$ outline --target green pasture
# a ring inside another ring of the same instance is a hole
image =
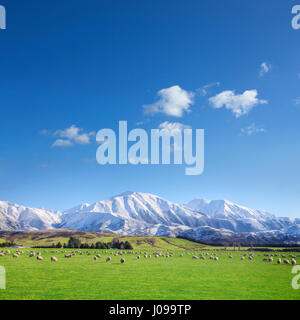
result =
[[[173,257],[164,257],[154,258],[153,252],[158,251],[165,253],[171,251],[150,246],[145,250],[141,248],[137,250],[142,259],[137,260],[137,254],[130,254],[126,252],[121,256],[112,254],[113,250],[84,250],[78,250],[82,255],[77,253],[70,259],[65,258],[61,248],[55,252],[50,252],[57,249],[34,249],[35,252],[40,251],[44,261],[38,261],[36,257],[29,258],[30,249],[23,249],[24,253],[17,258],[11,256],[18,249],[11,249],[11,255],[0,256],[0,266],[4,266],[6,270],[6,290],[0,290],[0,300],[17,299],[118,299],[124,300],[131,299],[151,300],[180,299],[285,299],[300,300],[300,290],[294,290],[291,285],[292,278],[296,275],[291,273],[292,266],[283,264],[278,265],[274,256],[274,262],[263,262],[263,253],[254,253],[254,260],[241,260],[242,252],[233,252],[233,259],[228,259],[228,252],[217,252],[218,261],[210,260],[208,255],[205,260],[197,259],[192,259],[192,255],[201,253],[201,249],[194,251],[172,247]],[[169,239],[177,245],[182,245],[182,239]],[[50,256],[58,257],[58,262],[50,262]],[[96,253],[100,253],[101,257],[94,262],[93,258]],[[152,258],[145,258],[139,251],[146,252]],[[125,258],[126,262],[121,265],[120,258]],[[112,257],[110,262],[104,261],[108,256]],[[73,249],[64,249],[69,254]],[[300,261],[300,256],[295,259]],[[284,253],[288,256],[292,253]]]

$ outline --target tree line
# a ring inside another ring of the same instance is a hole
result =
[[[63,244],[59,241],[57,244],[53,243],[52,245],[48,246],[36,246],[36,248],[56,248],[61,249],[59,248],[86,249],[129,249],[129,250],[133,249],[132,245],[127,241],[123,242],[118,239],[114,239],[110,242],[104,243],[106,242],[97,241],[99,242],[89,244],[87,243],[82,243],[80,239],[74,237],[70,237],[67,243],[63,243]]]
[[[16,243],[12,242],[2,242],[4,243],[0,243],[0,247],[9,247],[16,246]]]

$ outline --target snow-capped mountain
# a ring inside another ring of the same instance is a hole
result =
[[[194,227],[199,226],[200,220],[206,216],[185,206],[170,202],[160,197],[145,193],[130,192],[126,192],[122,194],[111,198],[107,200],[100,201],[88,206],[78,206],[73,209],[64,212],[60,227],[72,229],[82,229],[83,224],[85,230],[88,229],[95,231],[105,230],[123,232],[124,230],[129,233],[144,233],[144,229],[150,229],[154,226],[178,226],[176,225]]]
[[[211,243],[233,242],[238,241],[242,243],[300,243],[300,219],[280,218],[264,211],[251,209],[238,205],[226,200],[209,200],[195,199],[185,205],[174,203],[153,194],[136,192],[126,192],[117,196],[91,204],[84,203],[61,213],[42,209],[29,208],[6,202],[0,202],[0,230],[27,230],[59,228],[88,231],[110,232],[129,235],[166,236],[174,237],[179,236]]]
[[[15,204],[5,201],[0,201],[0,230],[30,230],[51,229],[55,227],[53,226],[61,221],[60,217],[61,213],[43,209],[30,208]]]
[[[186,206],[194,210],[202,212],[215,218],[222,218],[245,219],[272,219],[276,217],[268,212],[258,210],[250,209],[246,207],[239,205],[233,203],[227,200],[211,200],[199,199],[195,199],[190,201]]]

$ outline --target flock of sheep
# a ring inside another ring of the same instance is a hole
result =
[[[147,252],[125,251],[117,251],[113,252],[103,251],[102,253],[107,255],[108,254],[116,256],[121,256],[120,261],[121,264],[125,264],[126,259],[122,256],[126,254],[137,255],[138,261],[142,256],[145,258],[151,258],[153,254],[155,258],[163,257],[168,258],[172,258],[175,254],[171,252],[153,252],[150,254]],[[300,257],[300,255],[285,255],[277,253],[271,254],[264,254],[263,262],[273,262],[277,257],[276,261],[278,265],[282,263],[287,264],[297,265],[296,257]],[[197,259],[199,258],[203,260],[207,258],[218,262],[219,258],[216,253],[201,253],[197,254],[195,253],[185,252],[186,255],[192,254],[192,259]],[[64,250],[58,250],[54,251],[50,251],[50,253],[64,253],[64,258],[71,258],[76,255],[91,255],[93,254],[89,251],[74,250],[70,253],[68,253]],[[32,258],[36,256],[36,259],[40,261],[44,260],[40,252],[31,251],[28,257]],[[250,261],[254,259],[254,253],[244,253],[240,259],[244,261],[247,257]],[[18,250],[12,254],[12,258],[18,258],[21,254],[25,254],[23,250]],[[0,257],[11,254],[10,249],[0,251]],[[101,258],[100,253],[93,255],[93,260],[97,260]],[[51,256],[50,261],[53,262],[57,262],[58,258],[54,256]],[[109,255],[105,260],[106,262],[110,262],[112,259]],[[233,253],[229,252],[228,258],[231,259],[233,258]],[[184,256],[184,253],[179,253],[180,258]],[[262,255],[257,254],[258,257]],[[44,252],[47,253],[46,249]]]

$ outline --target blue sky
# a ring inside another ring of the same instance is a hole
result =
[[[31,206],[63,210],[83,202],[95,202],[129,190],[153,193],[173,201],[184,203],[196,197],[211,199],[226,199],[254,208],[267,210],[279,216],[300,217],[300,150],[299,146],[300,92],[300,31],[291,28],[291,9],[298,1],[215,1],[186,0],[182,1],[98,1],[34,0],[20,2],[0,0],[7,10],[7,30],[0,30],[0,107],[1,115],[0,138],[0,199]],[[201,176],[184,176],[184,166],[135,166],[131,165],[101,166],[95,161],[97,146],[93,133],[103,128],[117,129],[119,120],[127,120],[129,129],[140,127],[149,130],[167,121],[205,129],[205,170]],[[165,111],[148,115],[142,106],[155,104],[159,100],[158,91],[178,86],[183,94],[191,94],[192,102],[178,107],[189,109],[177,117]],[[57,139],[68,140],[72,146],[52,146]],[[242,104],[248,105],[243,115],[237,116]],[[65,131],[73,125],[74,131]],[[253,93],[249,99],[247,91]]]

